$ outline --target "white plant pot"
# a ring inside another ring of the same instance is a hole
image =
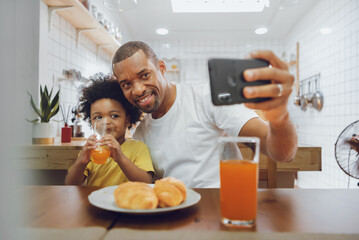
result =
[[[50,144],[54,143],[55,132],[55,128],[53,124],[54,123],[48,122],[50,123],[33,123],[32,128],[32,143],[35,144]]]

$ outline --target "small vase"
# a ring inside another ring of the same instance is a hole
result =
[[[66,123],[65,126],[61,128],[61,142],[64,143],[70,143],[71,141],[72,129],[73,128],[69,127]]]
[[[33,123],[32,128],[32,143],[35,144],[52,144],[54,143],[55,131],[54,127],[52,123],[48,122],[49,123]]]

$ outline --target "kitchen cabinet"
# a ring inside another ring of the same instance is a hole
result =
[[[111,34],[91,15],[87,8],[82,5],[80,1],[76,0],[42,0],[48,6],[49,16],[49,29],[51,32],[51,22],[52,16],[55,12],[61,16],[73,26],[76,28],[77,34],[77,45],[80,40],[82,34],[84,35],[94,42],[97,46],[97,55],[102,48],[106,52],[112,57],[121,45],[117,40],[113,38]]]

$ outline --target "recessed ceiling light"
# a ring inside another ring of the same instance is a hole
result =
[[[328,34],[331,33],[332,29],[327,27],[322,28],[320,29],[320,33],[326,35],[324,34]]]
[[[264,34],[268,32],[268,28],[264,27],[260,27],[256,29],[255,28],[255,33],[259,35]]]
[[[264,7],[269,7],[269,0],[255,0],[257,1],[251,0],[171,0],[172,8],[173,12],[205,12],[259,12],[263,11]]]
[[[169,29],[163,28],[158,28],[156,31],[157,34],[162,35],[167,35],[169,31],[167,30]]]

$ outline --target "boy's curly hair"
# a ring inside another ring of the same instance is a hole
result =
[[[91,104],[100,99],[106,98],[111,99],[118,101],[122,105],[126,112],[126,114],[130,116],[130,122],[129,129],[134,124],[138,122],[142,114],[138,108],[134,106],[126,99],[118,82],[114,80],[111,80],[103,78],[98,78],[100,79],[93,80],[90,85],[82,89],[78,107],[79,111],[84,114],[84,120],[88,119],[91,125],[91,120],[90,116],[91,112]]]

